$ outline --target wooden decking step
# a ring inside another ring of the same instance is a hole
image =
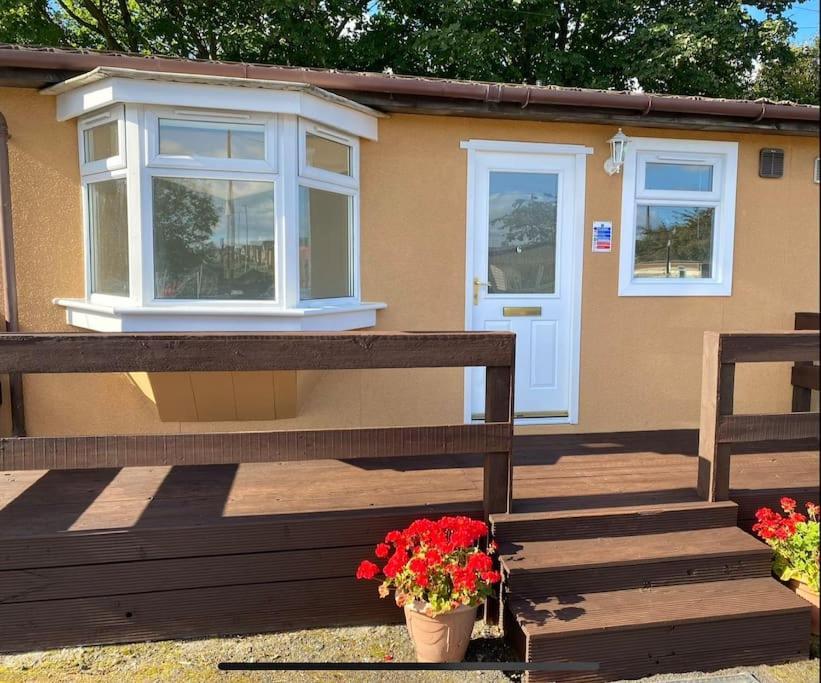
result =
[[[497,542],[518,541],[556,540],[576,538],[594,538],[604,536],[623,536],[693,529],[700,529],[733,526],[737,525],[738,511],[737,505],[731,501],[712,503],[700,501],[682,503],[521,513],[496,514],[491,516],[493,534]]]
[[[809,605],[791,591],[771,578],[749,578],[729,582],[723,581],[627,590],[562,595],[540,600],[518,593],[507,601],[507,635],[527,661],[599,661],[599,672],[558,677],[582,680],[608,680],[639,677],[679,671],[704,671],[735,666],[792,661],[808,657]],[[557,680],[554,674],[531,674],[530,681]]]
[[[542,597],[570,592],[608,591],[666,585],[770,576],[771,552],[768,547],[737,527],[724,527],[631,536],[609,536],[591,539],[575,539],[556,541],[529,541],[503,544],[499,550],[507,588],[512,592]]]

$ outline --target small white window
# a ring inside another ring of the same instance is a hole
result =
[[[276,116],[214,110],[175,109],[169,107],[146,110],[146,127],[148,134],[149,166],[249,172],[271,173],[277,171],[276,146],[277,141]]]
[[[300,176],[356,188],[358,181],[357,173],[358,165],[358,143],[356,139],[333,130],[318,126],[303,120],[300,123],[299,145],[300,149]]]
[[[737,152],[737,143],[639,138],[632,138],[628,146],[623,180],[619,294],[625,296],[725,296],[731,294]]]
[[[81,170],[83,174],[87,174],[122,169],[126,166],[125,146],[124,108],[120,105],[108,109],[103,112],[86,118],[80,121],[78,127],[80,152],[81,156]]]

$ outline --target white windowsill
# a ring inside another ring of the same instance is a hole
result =
[[[282,310],[264,306],[238,306],[158,305],[144,306],[99,304],[80,299],[55,299],[54,303],[65,308],[67,323],[75,327],[102,332],[223,332],[338,331],[373,327],[376,323],[376,311],[388,307],[384,302],[365,302],[358,304],[330,306],[315,306]]]

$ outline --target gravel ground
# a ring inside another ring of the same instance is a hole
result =
[[[216,670],[216,663],[225,661],[414,661],[412,647],[404,626],[382,626],[314,630],[262,635],[187,641],[165,641],[127,645],[75,648],[0,657],[0,683],[91,681],[141,682],[241,680],[268,681],[351,681],[366,683],[442,683],[451,681],[512,682],[519,678],[499,672],[443,673],[436,672],[354,673],[347,672],[225,673]],[[657,683],[698,679],[710,679],[742,672],[752,673],[761,683],[817,683],[819,679],[819,661],[815,659],[788,665],[729,670],[708,675],[658,676],[645,680]],[[516,657],[502,642],[494,631],[477,625],[467,659],[473,661],[511,661]]]

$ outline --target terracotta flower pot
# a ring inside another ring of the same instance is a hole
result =
[[[811,611],[811,634],[817,636],[821,630],[820,620],[819,597],[819,593],[811,590],[807,584],[796,580],[790,580],[789,585],[794,591],[798,595],[807,601],[812,604]]]
[[[435,663],[462,662],[469,643],[476,618],[478,607],[462,606],[444,614],[431,617],[421,612],[422,604],[409,604],[404,607],[407,628],[414,643],[418,662]]]

